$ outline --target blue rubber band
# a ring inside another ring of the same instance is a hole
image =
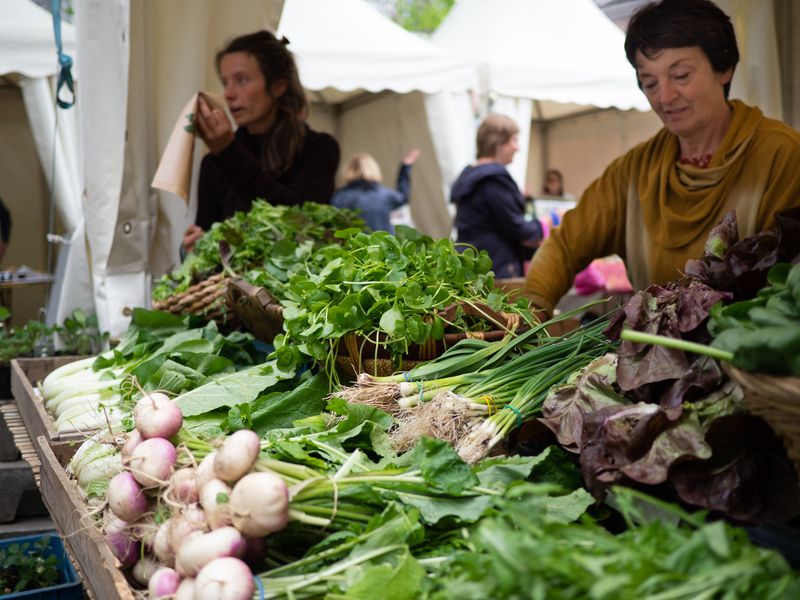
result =
[[[405,382],[411,382],[410,371],[407,371],[403,372],[403,375]]]
[[[263,584],[259,577],[255,576],[254,577],[259,594],[259,600],[264,600],[265,598],[265,592]]]
[[[511,410],[516,414],[517,418],[517,426],[520,427],[522,426],[523,420],[521,412],[516,408],[509,404],[503,407]]]

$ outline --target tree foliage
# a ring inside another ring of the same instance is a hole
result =
[[[370,2],[399,25],[412,32],[431,33],[436,29],[453,5],[456,0],[370,0]]]

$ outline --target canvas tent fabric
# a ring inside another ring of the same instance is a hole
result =
[[[459,0],[432,36],[433,41],[444,48],[469,56],[484,65],[487,89],[498,95],[564,103],[628,109],[649,110],[649,106],[636,85],[634,73],[624,56],[624,33],[606,17],[591,0],[496,0],[489,2],[478,0]]]
[[[321,92],[327,101],[341,102],[341,96],[324,96],[327,89],[347,93],[355,91],[379,92],[386,90],[402,94],[417,91],[429,94],[444,91],[462,91],[476,85],[477,75],[473,63],[462,55],[447,52],[392,22],[363,0],[285,0],[277,33],[289,39],[289,47],[296,55],[302,83],[306,89]]]
[[[420,147],[424,152],[414,169],[410,208],[414,223],[425,233],[439,237],[449,235],[452,218],[446,198],[449,185],[472,156],[474,137],[449,143],[460,123],[449,121],[454,107],[469,120],[471,112],[467,98],[468,90],[478,88],[478,71],[470,58],[442,49],[429,41],[400,27],[362,0],[286,0],[277,33],[286,36],[297,59],[301,82],[311,93],[313,126],[316,111],[336,112],[336,116],[327,128],[340,142],[343,161],[356,152],[369,152],[383,165],[387,181],[392,181],[402,156],[412,147]]]
[[[624,35],[591,0],[496,0],[490,3],[479,0],[459,0],[433,34],[432,41],[444,48],[472,58],[480,67],[484,110],[508,115],[518,123],[523,134],[519,136],[519,149],[508,169],[522,190],[527,182],[529,140],[528,129],[533,117],[545,120],[564,116],[590,107],[649,110],[649,105],[635,83],[634,73],[623,54]],[[461,127],[475,127],[464,114]]]
[[[88,269],[83,233],[83,214],[80,197],[78,124],[76,110],[57,108],[55,101],[53,77],[57,74],[59,64],[55,41],[52,15],[29,0],[4,0],[0,20],[0,75],[19,86],[30,128],[43,174],[51,191],[50,196],[64,230],[62,244],[56,247],[55,281],[48,305],[48,322],[61,322],[66,314],[59,307],[92,309],[93,300],[87,277]],[[76,58],[76,31],[71,24],[63,22],[61,28],[64,53]],[[13,140],[6,139],[2,151],[14,151],[16,145]]]

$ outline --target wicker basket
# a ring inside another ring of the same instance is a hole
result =
[[[800,378],[748,373],[723,362],[724,368],[733,380],[740,384],[745,392],[744,396],[746,405],[749,411],[763,418],[781,438],[798,475],[800,475]]]
[[[266,289],[252,284],[241,278],[236,278],[229,281],[227,287],[226,298],[229,305],[248,331],[261,341],[272,344],[275,336],[283,332],[283,309],[276,298]]]
[[[179,315],[193,315],[202,316],[219,324],[232,327],[237,325],[236,319],[226,299],[226,289],[230,279],[223,272],[212,276],[190,287],[186,291],[172,296],[162,301],[153,302],[154,309],[168,312]]]
[[[355,333],[344,334],[338,347],[336,363],[340,374],[347,376],[364,372],[381,376],[404,370],[408,370],[421,363],[438,357],[447,349],[463,339],[470,338],[497,341],[501,339],[511,330],[521,331],[524,324],[519,314],[498,312],[482,304],[474,305],[452,305],[439,314],[447,321],[452,321],[456,312],[459,308],[469,315],[486,318],[498,328],[488,331],[468,332],[445,334],[442,340],[429,339],[423,344],[411,344],[407,353],[402,358],[402,364],[398,365],[393,364],[389,351],[383,346],[376,348],[374,342]],[[379,334],[383,339],[385,334]]]

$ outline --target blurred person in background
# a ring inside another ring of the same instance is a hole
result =
[[[557,169],[546,169],[544,185],[542,192],[543,195],[554,196],[564,196],[563,174]]]
[[[480,250],[486,250],[491,258],[496,277],[504,279],[523,276],[524,247],[536,247],[543,237],[542,224],[536,219],[526,220],[524,196],[506,168],[511,163],[518,148],[519,126],[509,117],[497,114],[489,114],[481,123],[476,136],[477,160],[465,168],[454,183],[451,190],[451,200],[456,206],[455,226],[457,230],[457,243],[469,244]]]
[[[367,225],[374,231],[382,230],[395,233],[390,218],[391,212],[408,203],[410,195],[410,176],[412,167],[420,153],[418,149],[411,149],[404,158],[400,166],[397,178],[396,189],[391,189],[382,185],[382,173],[380,167],[371,155],[364,153],[355,154],[347,163],[344,174],[345,186],[336,192],[331,202],[335,207],[359,210]]]

